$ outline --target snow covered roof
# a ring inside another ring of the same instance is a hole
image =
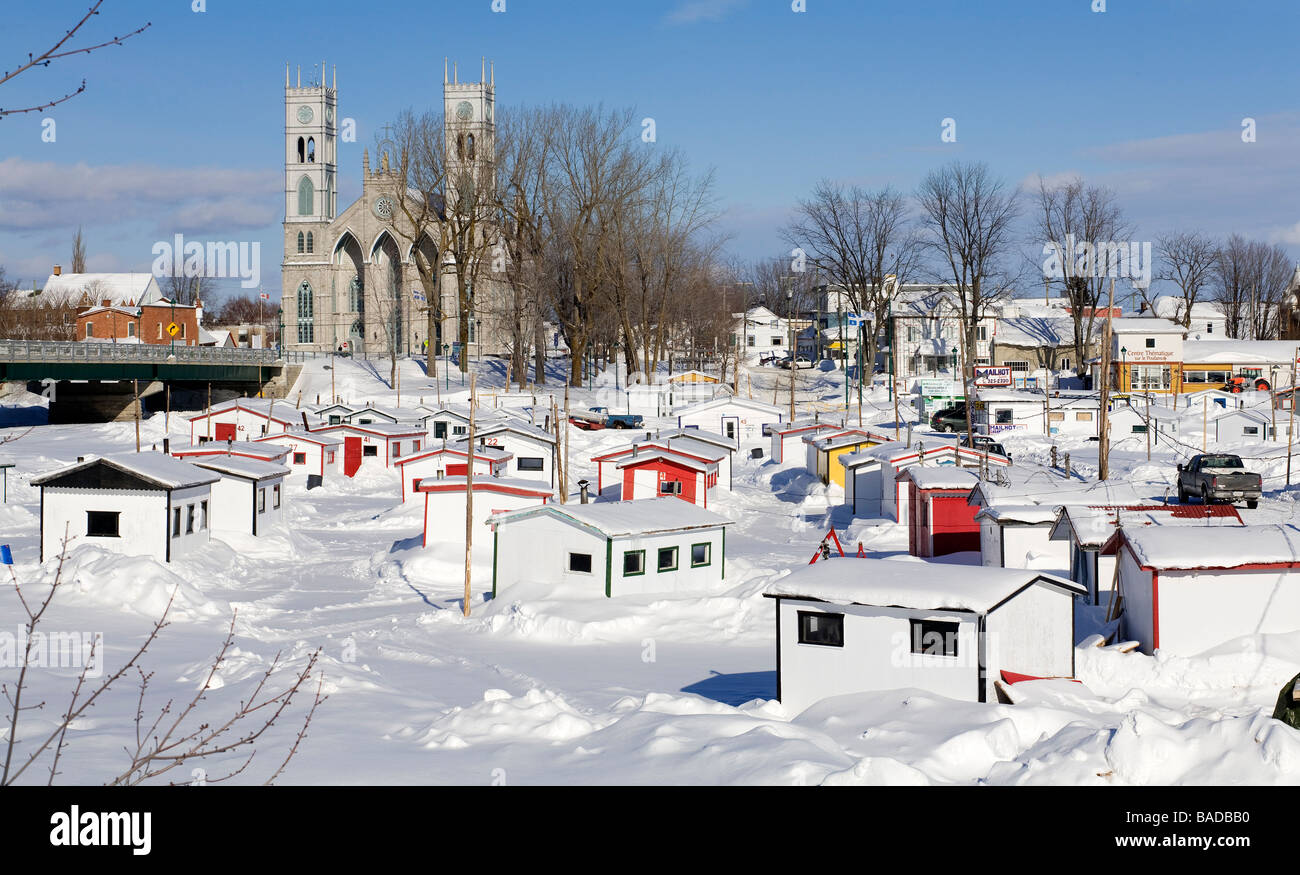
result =
[[[408,424],[380,422],[366,424],[354,423],[347,423],[323,426],[313,430],[323,432],[346,431],[358,431],[386,438],[416,436],[423,436],[427,433],[421,428]]]
[[[192,463],[198,467],[237,477],[258,481],[286,476],[290,473],[290,469],[285,466],[266,461],[235,456],[199,457]]]
[[[770,597],[801,598],[843,605],[862,605],[930,610],[949,610],[985,613],[1021,590],[1040,581],[1077,593],[1085,592],[1081,586],[1058,576],[1034,570],[944,564],[935,562],[868,559],[834,559],[798,569],[767,587],[764,594]]]
[[[1059,311],[1048,317],[1026,316],[999,319],[994,339],[997,345],[1033,348],[1046,346],[1051,347],[1073,344],[1073,321],[1071,317],[1060,315]]]
[[[171,449],[171,455],[179,458],[188,457],[206,457],[230,455],[248,455],[267,460],[276,460],[285,458],[289,451],[287,447],[262,442],[218,441],[214,440],[206,443],[182,447],[173,445]]]
[[[969,470],[952,465],[929,467],[918,466],[907,469],[898,476],[908,478],[921,490],[941,489],[966,490],[972,489],[979,483],[979,478]]]
[[[696,440],[686,436],[680,437],[673,436],[646,442],[640,442],[634,445],[639,448],[661,447],[667,450],[678,452],[698,457],[709,461],[718,462],[729,457],[729,450],[708,442]]]
[[[1163,487],[1152,493],[1147,491],[1158,489],[1155,485],[1115,479],[1104,481],[1083,480],[1074,475],[1067,481],[1059,471],[1050,471],[1036,466],[1031,468],[1008,467],[999,469],[998,476],[1006,485],[987,480],[980,481],[972,491],[969,504],[989,507],[1037,504],[1051,506],[1078,505],[1112,506],[1119,505],[1138,505],[1158,503],[1165,497]]]
[[[32,485],[42,486],[75,473],[98,466],[105,466],[134,476],[161,489],[178,489],[214,483],[219,477],[194,465],[161,453],[145,452],[114,454],[93,458],[32,479]]]
[[[1218,340],[1191,340],[1184,344],[1183,360],[1185,367],[1191,367],[1195,364],[1274,364],[1285,365],[1289,372],[1290,363],[1300,344],[1294,341]]]
[[[344,441],[340,438],[311,432],[294,431],[270,435],[255,439],[255,443],[267,443],[279,445],[283,442],[300,440],[325,447],[334,447],[342,445]]]
[[[1204,527],[1241,526],[1245,523],[1232,505],[1164,505],[1109,507],[1069,506],[1061,507],[1050,536],[1051,540],[1073,540],[1084,548],[1100,549],[1110,540],[1121,525],[1127,529],[1156,525],[1165,526],[1199,526]]]
[[[982,509],[976,514],[975,519],[988,519],[999,524],[1014,524],[1035,525],[1055,523],[1058,517],[1058,509],[1052,506],[1042,505],[1000,505],[1000,506]]]
[[[731,520],[672,496],[641,500],[583,504],[552,505],[495,515],[487,521],[494,525],[517,523],[528,518],[544,514],[568,520],[594,530],[607,537],[618,537],[717,527],[733,524]]]
[[[680,438],[692,440],[734,451],[738,449],[738,441],[717,433],[702,429],[688,428],[678,428],[674,429],[667,429],[656,432],[656,440],[671,440],[675,441]]]
[[[546,497],[554,494],[551,488],[537,480],[477,476],[473,480],[473,488],[475,492],[484,492],[518,494],[540,497]],[[424,492],[453,492],[464,491],[469,478],[465,476],[446,476],[442,478],[426,477],[420,480],[417,491]]]
[[[404,457],[394,461],[398,466],[402,466],[442,455],[452,455],[462,459],[467,457],[467,450],[463,442],[456,444],[426,449],[417,454]],[[514,458],[514,454],[496,447],[480,446],[474,449],[474,458],[495,463],[501,463]]]
[[[716,468],[717,461],[706,462],[666,449],[648,449],[633,455],[628,456],[616,464],[617,469],[640,466],[652,461],[661,460],[698,472],[707,472]]]
[[[67,305],[100,304],[107,299],[115,305],[137,305],[155,302],[162,299],[162,293],[154,276],[148,273],[65,273],[59,276],[49,275],[37,300],[44,303],[52,301]]]
[[[1001,403],[1035,403],[1041,405],[1046,404],[1046,398],[1044,394],[1027,391],[1010,389],[994,389],[982,388],[976,390],[976,397],[978,401]]]
[[[1167,319],[1148,317],[1123,317],[1110,320],[1112,334],[1146,334],[1150,335],[1165,334],[1184,334],[1189,330],[1184,327]]]
[[[782,409],[767,403],[738,397],[726,396],[686,407],[678,411],[678,417],[720,408],[731,407],[742,407],[760,413],[773,416],[773,422],[779,422],[783,414]]]
[[[779,435],[783,435],[806,431],[843,430],[843,426],[839,424],[804,419],[791,422],[773,425],[773,432]]]
[[[1291,525],[1252,525],[1248,526],[1217,528],[1212,538],[1192,527],[1155,526],[1138,528],[1123,527],[1122,536],[1142,567],[1160,570],[1226,569],[1255,564],[1279,565],[1300,564],[1300,530]]]
[[[503,432],[508,432],[552,444],[556,443],[555,435],[540,427],[519,421],[509,420],[485,424],[481,429],[476,429],[476,438],[489,436]]]

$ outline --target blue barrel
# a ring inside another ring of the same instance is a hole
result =
[[[9,545],[0,545],[0,564],[7,565],[13,565],[13,560],[11,550]]]

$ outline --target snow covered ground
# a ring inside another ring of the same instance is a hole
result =
[[[110,672],[137,647],[174,591],[171,622],[143,660],[152,677],[145,711],[193,694],[235,614],[235,645],[206,706],[216,718],[249,692],[278,653],[287,669],[299,668],[319,647],[327,695],[281,784],[1128,784],[1300,782],[1300,734],[1269,718],[1280,687],[1300,669],[1300,634],[1245,639],[1192,660],[1127,654],[1086,644],[1077,652],[1080,684],[1042,682],[1019,686],[1016,705],[959,703],[913,690],[840,697],[790,715],[776,701],[773,603],[760,595],[765,585],[807,562],[831,523],[877,558],[906,553],[906,530],[884,520],[850,520],[835,486],[828,490],[793,462],[783,465],[737,457],[734,490],[709,505],[737,523],[728,534],[726,585],[691,598],[629,597],[579,600],[518,593],[492,601],[490,563],[476,568],[470,619],[462,616],[462,549],[419,546],[422,507],[401,508],[396,473],[364,472],[353,482],[337,476],[309,494],[300,482],[287,488],[286,527],[270,536],[216,539],[194,559],[168,566],[79,546],[67,561],[65,586],[42,625],[46,630],[102,633]],[[0,506],[0,543],[12,545],[16,577],[36,593],[57,564],[38,565],[39,493],[27,481],[86,454],[135,450],[134,424],[30,427],[35,399],[9,396],[0,419],[0,461],[10,461],[8,504]],[[137,689],[127,677],[73,729],[58,781],[97,784],[124,768],[123,745],[134,739]],[[310,362],[289,400],[339,397],[396,406],[385,363],[341,361],[332,373]],[[1112,454],[1112,476],[1161,496],[1174,476],[1175,452],[1162,445],[1148,463],[1145,445],[1128,439]],[[1284,444],[1238,448],[1266,478],[1267,498],[1246,522],[1293,522],[1294,494],[1281,490],[1286,464]],[[67,700],[74,669],[35,671],[30,701],[46,699],[45,710],[25,713],[19,736],[34,738]],[[307,698],[257,744],[255,761],[235,782],[260,783],[276,769],[295,737]],[[596,474],[589,457],[626,441],[628,433],[571,431],[572,485]],[[844,397],[838,373],[799,372],[800,410],[832,410]],[[740,394],[785,405],[789,374],[755,367]],[[440,390],[415,361],[402,362],[401,405],[434,402]],[[1050,444],[1044,437],[1005,437],[1018,466],[1047,464]],[[1084,477],[1096,471],[1096,444],[1070,438],[1057,443]],[[19,635],[23,616],[11,586],[0,592],[0,634]],[[505,382],[502,362],[476,365],[486,404]],[[573,406],[619,406],[611,391],[573,389]],[[880,393],[868,398],[866,421],[893,421],[893,407]],[[142,424],[144,446],[160,445],[166,431],[161,414]],[[23,782],[44,783],[49,773],[33,768]],[[188,434],[183,418],[172,416],[171,435]],[[455,374],[448,395],[465,400]],[[4,666],[0,675],[11,686],[17,670]]]

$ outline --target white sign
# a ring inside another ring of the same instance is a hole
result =
[[[1000,367],[976,366],[974,370],[975,376],[975,385],[979,387],[1012,387],[1012,371],[1010,367]]]

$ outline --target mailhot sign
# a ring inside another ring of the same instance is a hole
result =
[[[976,366],[974,370],[975,382],[976,387],[1010,387],[1012,383],[1012,369],[1007,367]]]

